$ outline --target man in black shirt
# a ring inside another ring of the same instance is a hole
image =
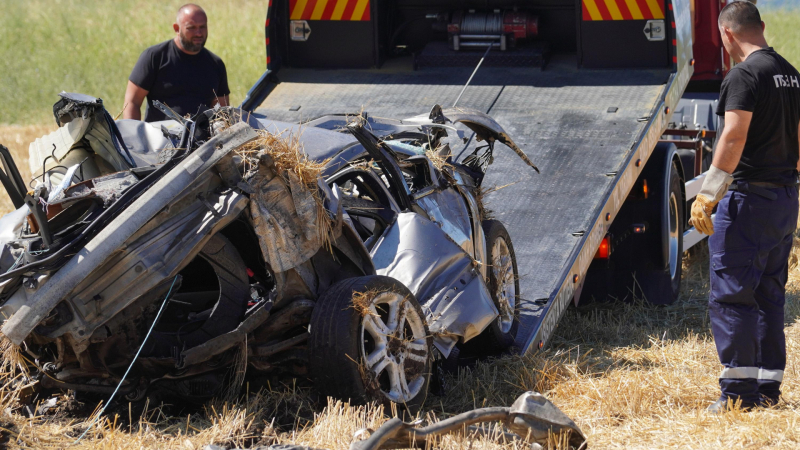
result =
[[[208,33],[207,26],[207,17],[202,8],[191,3],[180,7],[173,27],[176,34],[174,38],[146,49],[140,56],[130,76],[126,91],[123,118],[140,120],[143,100],[147,97],[147,111],[145,120],[149,122],[166,119],[163,113],[153,107],[153,101],[157,100],[167,105],[181,115],[194,114],[202,107],[206,108],[218,103],[222,106],[229,106],[229,91],[225,66],[219,57],[204,48]]]
[[[709,235],[710,281],[709,315],[719,357],[724,367],[719,379],[722,394],[719,400],[709,407],[709,412],[722,413],[738,400],[744,408],[778,403],[786,360],[784,324],[785,287],[788,274],[788,262],[798,215],[798,133],[800,126],[800,73],[768,45],[763,34],[764,26],[756,6],[746,1],[737,1],[728,4],[720,13],[719,26],[725,48],[737,64],[723,80],[717,114],[724,117],[724,126],[702,188],[692,207],[692,223],[697,230]],[[713,223],[710,216],[718,202],[717,212]]]

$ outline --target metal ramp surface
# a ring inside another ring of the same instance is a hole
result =
[[[490,195],[486,204],[509,230],[515,249],[519,268],[522,314],[517,346],[526,351],[567,276],[585,241],[585,235],[597,219],[617,182],[617,174],[632,155],[665,91],[670,70],[577,70],[574,56],[551,59],[546,70],[523,68],[481,68],[459,102],[459,106],[475,108],[493,116],[542,171],[538,175],[509,149],[499,144],[495,149],[495,163],[489,168],[484,186],[500,186],[515,183]],[[332,113],[358,113],[365,110],[372,116],[404,118],[428,112],[432,105],[452,106],[472,70],[431,68],[416,71],[386,68],[368,71],[330,70],[283,70],[278,74],[281,81],[256,111],[274,120],[297,122]]]

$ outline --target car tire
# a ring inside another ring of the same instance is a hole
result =
[[[398,404],[411,414],[418,412],[427,397],[432,368],[432,341],[422,309],[411,292],[401,282],[389,277],[374,275],[343,280],[333,285],[317,301],[310,321],[309,356],[311,374],[320,395],[346,400],[354,404],[363,404],[375,401],[388,406],[392,403]]]
[[[487,252],[486,258],[488,262],[487,279],[487,287],[500,314],[481,334],[465,344],[466,354],[496,354],[506,350],[513,345],[519,326],[519,279],[516,258],[510,236],[502,223],[496,220],[485,220],[482,224],[485,236]]]

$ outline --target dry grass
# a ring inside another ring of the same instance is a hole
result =
[[[444,174],[448,173],[444,169],[453,167],[451,163],[447,161],[448,155],[444,156],[438,148],[436,149],[430,149],[425,152],[426,157],[431,161],[435,168]]]
[[[707,296],[707,256],[701,247],[685,260],[685,281],[681,299],[674,305],[656,308],[643,303],[599,303],[569,310],[558,328],[552,347],[544,352],[523,357],[506,357],[481,363],[452,377],[445,397],[428,396],[428,420],[436,420],[477,407],[508,405],[524,390],[541,391],[577,423],[588,437],[591,448],[794,448],[800,445],[800,377],[796,355],[800,348],[800,271],[792,270],[787,307],[787,348],[789,356],[784,387],[784,401],[778,407],[745,413],[737,411],[718,417],[707,415],[703,409],[718,397],[717,378],[720,368],[709,329],[705,304]],[[356,407],[330,400],[323,406],[311,400],[309,391],[292,387],[281,387],[246,396],[232,407],[212,403],[202,411],[187,417],[170,417],[157,408],[132,425],[120,425],[122,418],[110,417],[76,447],[193,449],[212,442],[224,445],[248,445],[274,443],[297,443],[319,448],[346,449],[355,430],[365,427],[374,429],[385,420],[381,406]],[[10,448],[66,447],[85,428],[86,420],[61,417],[26,418],[6,410],[13,398],[6,396],[1,406],[2,436],[11,436]],[[488,436],[461,435],[440,439],[435,448],[509,449],[526,448],[520,441],[509,441],[499,433]],[[5,364],[4,393],[8,392],[11,365]]]
[[[476,200],[478,204],[479,212],[483,220],[490,220],[495,219],[494,213],[487,205],[492,193],[513,185],[518,182],[513,182],[500,186],[480,186],[477,190]]]
[[[289,183],[288,173],[292,173],[297,176],[298,180],[310,189],[316,189],[319,176],[327,161],[311,161],[303,151],[299,133],[297,134],[286,131],[279,133],[273,133],[263,130],[258,130],[259,138],[242,147],[237,151],[242,155],[252,156],[263,151],[272,157],[277,174]]]
[[[37,138],[49,133],[57,129],[54,122],[50,125],[31,125],[27,126],[15,125],[0,125],[0,144],[8,147],[17,165],[23,180],[27,182],[31,179],[31,175],[28,160],[29,160],[28,151],[29,144]],[[1,216],[13,210],[13,206],[8,196],[3,193],[0,197],[0,216]]]
[[[270,156],[274,171],[290,189],[298,182],[306,189],[313,199],[316,206],[316,222],[314,228],[316,230],[318,242],[322,243],[322,247],[330,250],[333,231],[333,220],[325,208],[323,199],[318,184],[323,170],[328,160],[316,161],[308,158],[304,151],[301,139],[302,131],[295,133],[289,130],[275,133],[264,130],[257,130],[259,137],[239,148],[237,152],[243,159],[243,171],[246,173],[256,168],[261,154],[266,154]],[[230,124],[242,118],[225,116],[220,119]]]
[[[352,307],[360,317],[375,314],[371,311],[372,301],[383,292],[376,289],[372,289],[365,292],[353,292],[352,299]]]

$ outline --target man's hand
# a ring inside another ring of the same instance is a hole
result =
[[[726,193],[729,185],[733,182],[733,176],[713,165],[707,171],[701,190],[697,195],[691,209],[691,215],[690,222],[699,232],[711,236],[714,232],[714,228],[711,216],[713,209]]]
[[[709,236],[714,233],[714,228],[711,216],[713,209],[718,202],[712,200],[701,194],[698,194],[691,208],[691,217],[689,222],[700,232]]]

